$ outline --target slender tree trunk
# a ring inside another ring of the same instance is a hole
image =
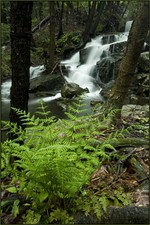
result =
[[[143,45],[147,35],[149,27],[149,2],[147,1],[142,3],[136,18],[132,25],[129,35],[125,54],[122,60],[120,65],[117,79],[114,86],[113,86],[111,94],[110,92],[110,97],[106,105],[110,108],[121,109],[126,95],[129,87],[137,65],[138,59],[142,50]]]
[[[91,1],[88,1],[88,14],[90,14],[91,10]]]
[[[94,35],[98,26],[99,22],[100,22],[100,18],[102,14],[103,11],[104,13],[104,8],[106,3],[104,0],[103,2],[99,2],[98,5],[98,13],[96,17],[94,22],[90,31],[90,35]]]
[[[95,12],[97,2],[95,1],[93,1],[91,9],[87,22],[85,29],[82,35],[83,44],[84,43],[86,43],[88,41],[89,37],[92,24]]]
[[[61,4],[61,9],[59,11],[59,31],[57,37],[58,40],[63,34],[63,30],[62,21],[64,9],[64,1],[62,1]]]
[[[51,72],[53,68],[54,68],[55,58],[55,24],[56,26],[55,17],[55,1],[49,1],[49,5],[50,19],[50,39],[49,54],[49,63],[48,67],[50,70]]]
[[[20,1],[11,1],[10,4],[11,8],[10,9],[10,20],[11,30],[10,34],[11,40],[11,54],[12,76],[12,85],[10,95],[10,106],[16,108],[23,110],[28,111],[29,85],[29,77],[30,59],[30,55],[31,33],[31,21],[32,7],[33,3],[29,1],[24,2],[24,1],[18,2]],[[10,121],[15,123],[16,121],[17,125],[21,125],[21,122],[19,117],[11,107],[10,114]]]

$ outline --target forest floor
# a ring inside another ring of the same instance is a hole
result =
[[[90,196],[102,197],[100,196],[105,193],[113,200],[114,196],[114,193],[116,193],[118,200],[117,205],[126,205],[142,207],[147,207],[149,204],[149,147],[147,136],[148,134],[148,120],[147,116],[143,117],[143,114],[139,115],[134,113],[134,117],[132,113],[130,115],[123,117],[119,120],[118,120],[116,125],[105,129],[100,131],[100,135],[96,135],[94,138],[101,142],[107,139],[110,134],[118,131],[119,130],[125,129],[129,126],[134,128],[129,133],[127,132],[123,137],[118,135],[118,137],[114,143],[109,142],[115,146],[116,151],[123,158],[119,160],[114,159],[108,160],[103,161],[102,166],[96,170],[91,176],[89,184],[86,188]],[[12,180],[12,176],[5,178],[1,180],[2,184],[1,189],[1,194],[2,208],[4,207],[5,211],[2,212],[2,224],[18,224],[22,223],[22,215],[27,209],[24,203],[20,206],[20,210],[15,218],[13,217],[11,208],[14,201],[21,197],[16,194],[10,193],[7,189],[11,184]],[[139,125],[134,127],[135,123]],[[109,148],[105,151],[111,151]]]

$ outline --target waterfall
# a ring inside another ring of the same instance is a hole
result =
[[[111,54],[115,52],[115,44],[127,41],[129,31],[131,27],[132,21],[128,21],[126,24],[125,31],[126,32],[114,35],[100,35],[88,42],[82,50],[86,52],[86,56],[82,63],[80,51],[74,54],[71,58],[67,60],[61,61],[61,65],[65,66],[67,70],[67,75],[65,75],[65,79],[69,82],[76,83],[83,88],[88,88],[90,92],[86,94],[84,98],[89,101],[93,99],[103,100],[100,94],[101,88],[99,80],[99,75],[97,71],[97,62],[102,61],[104,57],[109,58]],[[8,80],[1,85],[1,93],[2,105],[3,117],[5,117],[9,110],[10,106],[10,96],[11,80]],[[34,104],[38,103],[40,99],[43,99],[47,103],[52,101],[61,97],[61,93],[60,92],[54,96],[41,98],[43,97],[30,96],[29,103],[29,109],[35,108]],[[40,76],[45,69],[45,65],[40,65],[36,67],[30,67],[30,80]],[[112,78],[115,75],[113,74]],[[50,104],[54,104],[54,102]]]
[[[86,94],[88,96],[95,96],[97,100],[97,98],[101,99],[100,93],[101,89],[100,85],[99,85],[97,73],[95,76],[96,66],[97,62],[105,57],[109,57],[112,53],[113,52],[110,52],[110,46],[112,46],[112,50],[111,51],[115,51],[115,44],[127,41],[128,36],[128,32],[125,32],[117,35],[105,36],[98,36],[90,41],[91,42],[87,43],[83,50],[83,51],[88,52],[87,58],[86,58],[85,62],[81,64],[81,56],[78,51],[77,53],[76,53],[69,59],[61,62],[61,64],[65,66],[68,72],[68,75],[64,77],[67,81],[68,82],[72,82],[77,84],[81,87],[84,88],[88,88],[88,89],[90,93]]]
[[[46,68],[45,67],[44,65],[40,65],[36,67],[32,67],[32,65],[29,69],[30,73],[30,79],[32,79],[40,76],[42,72],[44,72]]]
[[[10,99],[9,100],[10,96],[10,92],[11,84],[11,80],[9,80],[7,81],[3,83],[2,82],[1,89],[1,97],[2,101],[8,101],[9,103]]]
[[[3,84],[2,82],[1,89],[1,93],[2,101],[8,102],[9,100],[10,102],[10,90],[12,82],[11,80],[9,80],[5,81]],[[29,69],[30,73],[30,79],[32,79],[40,76],[45,69],[46,69],[44,65],[38,65],[40,66],[32,67],[32,65]]]
[[[125,32],[129,32],[131,28],[133,21],[127,21],[125,27]]]

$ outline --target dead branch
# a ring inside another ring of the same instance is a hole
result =
[[[34,33],[36,31],[41,29],[41,27],[42,27],[50,20],[50,16],[48,16],[41,21],[40,22],[39,24],[32,28],[32,33]]]

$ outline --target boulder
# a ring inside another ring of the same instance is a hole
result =
[[[101,81],[101,82],[106,83],[107,83],[111,80],[116,78],[118,71],[119,65],[121,61],[122,57],[115,57],[115,58],[110,56],[108,57],[106,57],[101,60],[97,62],[97,70],[98,76]]]
[[[87,88],[84,89],[79,86],[78,84],[74,83],[68,83],[66,84],[62,87],[61,92],[62,97],[67,98],[74,98],[72,97],[77,96],[85,92],[89,92]]]
[[[111,55],[115,56],[115,55],[119,56],[119,55],[123,56],[124,52],[125,51],[127,42],[117,42],[119,43],[112,44],[110,45],[110,49],[109,50],[111,54]]]
[[[99,75],[100,80],[104,83],[108,83],[112,78],[114,69],[114,59],[111,57],[106,57],[104,58],[98,62],[97,63],[97,71]]]
[[[115,35],[113,34],[109,34],[111,35],[103,35],[102,40],[102,44],[104,45],[105,44],[109,44],[115,41]]]
[[[101,82],[102,91],[101,89],[100,93],[104,100],[105,102],[109,97],[109,95],[115,82],[115,80],[112,80],[106,84],[102,83]]]
[[[149,117],[149,105],[142,105],[144,106],[138,105],[129,104],[127,105],[123,105],[121,112],[121,117],[124,118],[128,117],[129,116],[133,119],[139,119],[145,117]]]
[[[61,89],[62,84],[63,86],[64,81],[61,75],[57,74],[49,74],[47,75],[43,74],[39,77],[33,78],[34,79],[30,80],[30,87],[29,92],[32,93],[43,91],[46,92],[53,91]]]

